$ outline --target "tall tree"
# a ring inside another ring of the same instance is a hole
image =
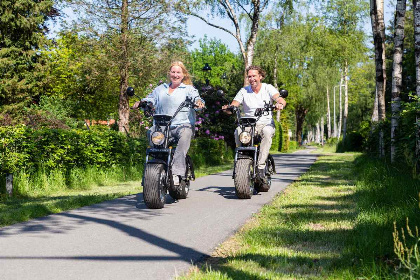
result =
[[[200,0],[196,1],[179,1],[185,13],[200,19],[209,25],[224,31],[231,35],[237,40],[244,62],[244,66],[245,70],[249,66],[253,64],[255,50],[254,50],[257,39],[261,17],[264,11],[271,2],[268,0],[253,0],[249,1],[245,0],[215,0],[205,1]],[[213,16],[220,16],[228,19],[231,23],[233,27],[233,30],[215,22],[218,22]],[[292,5],[293,0],[280,0],[277,4],[280,6],[289,7]],[[208,19],[202,15],[202,11],[212,11],[213,19]],[[247,84],[246,71],[244,70],[244,84]],[[241,19],[245,19],[246,24],[241,24]],[[242,39],[246,37],[245,43]]]
[[[177,21],[171,21],[169,16],[170,10],[169,2],[157,0],[152,1],[146,0],[135,0],[131,1],[127,0],[116,1],[98,0],[67,0],[71,5],[80,18],[78,26],[82,32],[86,32],[92,36],[104,39],[110,35],[113,37],[106,46],[108,58],[115,63],[118,70],[119,82],[118,99],[119,131],[124,132],[129,130],[129,101],[126,92],[129,78],[135,66],[132,65],[138,53],[142,54],[142,48],[136,49],[132,46],[139,46],[132,41],[141,37],[150,39],[155,36],[159,41],[166,31],[171,32]]]
[[[26,106],[32,102],[37,100],[39,95],[42,93],[46,85],[45,77],[43,76],[45,63],[40,51],[46,41],[44,36],[48,30],[46,24],[46,20],[56,17],[59,14],[54,6],[54,0],[2,0],[0,3],[0,103],[5,111],[7,107],[19,105]]]
[[[364,38],[365,36],[362,30],[363,23],[363,19],[367,13],[368,7],[365,0],[327,0],[325,9],[326,13],[324,15],[331,30],[336,34],[337,38],[336,62],[340,67],[342,71],[342,78],[341,83],[344,90],[344,106],[343,110],[340,110],[340,130],[338,134],[341,135],[341,130],[343,133],[343,140],[346,136],[348,112],[348,96],[349,68],[360,61],[365,52]],[[340,94],[342,93],[342,89],[340,86]]]
[[[398,122],[400,111],[400,104],[401,100],[400,96],[402,89],[402,68],[404,36],[405,15],[406,9],[406,0],[397,0],[395,17],[394,24],[395,29],[394,36],[394,53],[393,60],[392,83],[392,100],[391,109],[392,113],[391,122],[391,162],[394,162],[395,158],[395,137],[396,137],[395,133],[398,127]]]
[[[370,0],[370,12],[374,43],[375,52],[376,72],[376,88],[377,108],[374,108],[374,111],[377,110],[378,121],[385,121],[385,100],[386,78],[385,46],[385,34],[384,11],[384,0]],[[384,139],[383,132],[382,129],[379,133],[379,152],[380,156],[384,156]]]

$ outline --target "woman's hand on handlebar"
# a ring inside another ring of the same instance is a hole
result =
[[[140,101],[137,101],[133,104],[132,109],[138,109],[141,105],[142,101],[138,100]]]
[[[195,102],[195,107],[201,109],[205,108],[205,104],[200,100],[199,100]]]

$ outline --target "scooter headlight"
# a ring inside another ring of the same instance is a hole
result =
[[[152,133],[151,138],[151,142],[155,145],[162,145],[164,143],[165,137],[163,133],[159,131],[156,131]]]
[[[251,140],[251,134],[249,132],[245,131],[244,131],[240,133],[239,138],[239,139],[242,144],[249,144]]]

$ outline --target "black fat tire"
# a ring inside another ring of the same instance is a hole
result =
[[[243,199],[250,199],[253,194],[254,190],[254,182],[252,178],[253,172],[253,161],[250,159],[244,158],[246,159],[240,159],[236,162],[235,173],[234,184],[235,182],[235,192],[238,198]]]
[[[145,169],[144,178],[143,195],[144,201],[147,207],[153,209],[160,209],[164,207],[166,194],[165,185],[166,174],[164,164],[147,164]]]

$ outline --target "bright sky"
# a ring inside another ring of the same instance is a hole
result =
[[[190,48],[190,51],[199,47],[199,39],[204,38],[205,33],[209,39],[215,38],[220,39],[222,43],[226,44],[231,51],[236,53],[239,51],[239,47],[238,43],[234,37],[226,32],[208,25],[201,20],[193,17],[188,18],[187,26],[188,32],[190,36],[194,36],[195,41]],[[388,27],[390,19],[392,19],[395,8],[394,4],[390,0],[385,6],[385,23]],[[229,20],[223,19],[219,19],[216,23],[228,29],[233,31],[232,25]],[[370,19],[366,20],[365,30],[370,34],[371,32]],[[53,34],[49,35],[52,37],[55,35],[54,32],[57,32],[59,28],[58,23],[52,25]],[[71,17],[71,10],[66,9],[64,13]]]
[[[210,26],[205,23],[202,20],[192,17],[188,19],[187,26],[189,35],[194,35],[195,42],[190,48],[191,50],[199,48],[199,39],[204,38],[205,33],[209,39],[215,38],[220,40],[223,44],[227,45],[230,50],[235,53],[239,51],[239,46],[237,40],[230,34],[224,31]],[[219,24],[223,24],[223,27],[233,31],[233,28],[230,27],[231,25],[229,21],[222,19],[216,23]]]

